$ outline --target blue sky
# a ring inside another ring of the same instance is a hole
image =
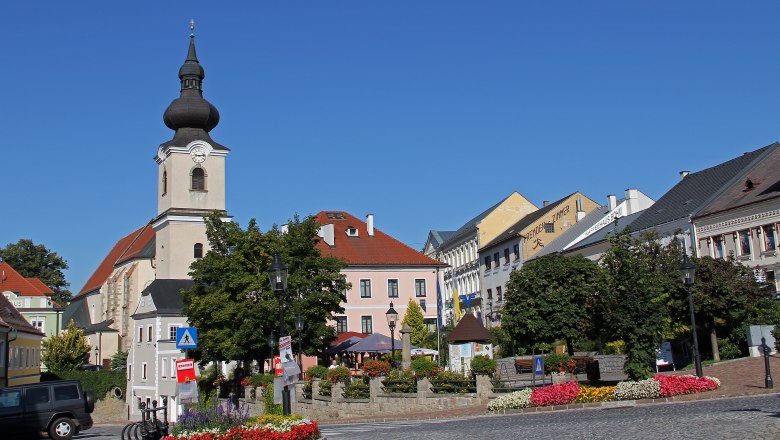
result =
[[[780,136],[780,32],[776,32],[779,2],[469,1],[354,1],[112,2],[11,2],[0,16],[0,118],[3,134],[3,214],[0,218],[0,247],[25,237],[46,245],[69,261],[68,279],[76,293],[115,242],[156,215],[156,147],[174,135],[162,122],[162,113],[179,92],[177,72],[186,55],[189,18],[195,18],[198,55],[205,69],[204,96],[220,110],[222,120],[211,136],[233,150],[228,157],[227,209],[242,226],[253,216],[265,230],[293,216],[343,209],[359,217],[374,213],[377,228],[420,250],[430,229],[452,230],[515,190],[539,205],[578,190],[599,202],[632,186],[656,199],[676,183],[679,170],[700,170],[776,141]]]

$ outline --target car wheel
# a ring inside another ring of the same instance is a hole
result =
[[[73,436],[75,432],[75,426],[72,420],[66,417],[62,417],[55,420],[52,424],[49,429],[49,436],[54,440],[70,440]]]

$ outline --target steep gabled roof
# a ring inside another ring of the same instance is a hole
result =
[[[550,212],[555,210],[558,206],[577,193],[575,192],[564,197],[525,216],[494,239],[480,248],[480,251],[510,239],[518,235],[522,230],[536,222]]]
[[[141,292],[141,296],[151,296],[156,314],[161,315],[180,315],[184,306],[183,300],[181,296],[181,290],[189,290],[194,284],[193,280],[189,279],[156,279]],[[140,315],[134,313],[134,317]]]
[[[477,225],[491,213],[497,209],[501,204],[509,198],[513,194],[511,194],[467,222],[458,229],[449,235],[449,236],[440,246],[454,242],[471,233],[477,229]]]
[[[774,144],[768,148],[767,153],[758,160],[749,168],[729,184],[719,196],[701,208],[695,216],[696,218],[780,197],[780,144]]]
[[[22,332],[43,336],[43,333],[35,327],[31,325],[11,303],[4,295],[0,295],[0,326],[8,328],[12,328]]]
[[[707,169],[688,174],[666,193],[651,207],[647,209],[630,225],[630,229],[635,232],[642,231],[696,214],[699,209],[722,192],[732,180],[739,176],[771,147],[779,144],[775,143],[743,155]]]
[[[102,286],[111,274],[116,265],[135,258],[141,258],[142,255],[150,259],[154,254],[154,230],[150,224],[146,224],[128,235],[122,238],[117,242],[76,296],[88,293],[98,289]]]
[[[491,334],[476,317],[469,313],[466,313],[460,320],[451,333],[447,337],[447,341],[456,343],[463,342],[490,342],[493,338]]]
[[[430,230],[428,242],[432,245],[433,249],[438,249],[442,244],[455,235],[456,231],[442,231]]]
[[[323,255],[336,257],[345,260],[350,266],[357,265],[387,265],[410,266],[445,266],[441,262],[426,256],[376,228],[373,236],[369,236],[366,223],[346,212],[340,211],[322,211],[316,215],[317,221],[322,225],[334,224],[334,245],[330,246],[322,239],[317,245]],[[357,236],[348,236],[346,232],[350,227],[357,230]]]
[[[46,296],[54,293],[37,278],[25,278],[17,272],[6,262],[0,262],[0,291],[10,291],[15,292],[22,296]]]

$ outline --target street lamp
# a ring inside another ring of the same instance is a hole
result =
[[[696,270],[695,266],[690,260],[687,254],[684,254],[684,258],[680,268],[681,275],[683,284],[687,292],[690,311],[693,343],[694,349],[694,359],[697,378],[703,376],[701,360],[698,343],[697,333],[695,321],[695,313],[692,295],[692,290],[695,280],[695,274]]]
[[[279,306],[279,337],[285,337],[284,314],[284,310],[283,303],[284,297],[287,287],[287,268],[281,260],[278,253],[274,253],[272,265],[268,267],[268,274],[272,289],[277,294]],[[285,383],[282,395],[283,399],[283,415],[291,415],[290,400],[290,392],[285,380]]]
[[[391,368],[395,369],[395,363],[394,354],[395,350],[394,343],[394,332],[396,325],[398,317],[398,312],[393,308],[393,304],[391,301],[389,310],[386,313],[387,322],[391,333]]]
[[[302,360],[302,333],[304,325],[302,316],[299,311],[296,316],[296,320],[295,324],[298,335],[298,361],[300,373],[300,378],[303,379]]]
[[[99,349],[100,348],[96,347],[95,348],[96,364],[98,367],[98,369],[100,364],[99,357]]]

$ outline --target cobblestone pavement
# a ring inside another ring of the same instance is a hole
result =
[[[372,424],[327,425],[322,427],[323,438],[331,439],[402,439],[501,438],[505,439],[530,438],[537,440],[645,439],[654,440],[659,438],[740,440],[747,439],[780,439],[780,395],[770,395],[634,406],[615,409],[595,409],[573,410],[543,413],[528,413],[500,416],[485,416],[444,420],[426,420]]]

